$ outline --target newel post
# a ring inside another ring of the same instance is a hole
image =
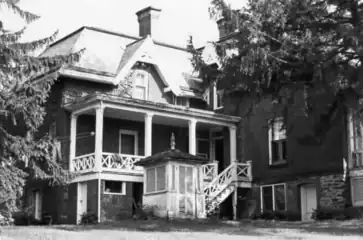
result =
[[[248,166],[247,173],[249,178],[252,180],[252,160],[249,160],[245,162],[249,165]]]

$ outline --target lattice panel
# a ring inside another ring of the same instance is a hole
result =
[[[88,155],[83,155],[75,158],[72,160],[73,166],[73,171],[76,172],[88,171],[94,169],[95,165],[95,158],[94,154],[86,154]]]
[[[139,162],[142,157],[143,156],[138,156],[122,154],[105,154],[105,152],[102,156],[102,166],[103,168],[112,169],[134,170],[139,170],[141,169],[135,166],[135,162]]]

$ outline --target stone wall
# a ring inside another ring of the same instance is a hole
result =
[[[332,175],[320,176],[320,192],[319,207],[324,208],[334,208],[341,209],[345,207],[346,202],[347,198],[346,194],[347,184],[343,179],[343,175],[341,174],[336,174]]]

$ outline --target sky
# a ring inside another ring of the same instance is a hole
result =
[[[217,40],[218,36],[218,31],[216,23],[209,18],[208,8],[210,0],[102,0],[21,0],[19,6],[23,9],[41,16],[41,18],[28,26],[24,39],[29,40],[37,39],[46,37],[52,34],[55,30],[59,30],[58,39],[83,26],[91,26],[103,28],[112,31],[138,36],[138,22],[135,13],[139,10],[148,6],[153,6],[162,9],[158,24],[158,31],[154,34],[153,38],[164,42],[181,46],[186,46],[189,35],[193,36],[194,42],[197,47],[202,46],[207,41]],[[24,23],[11,14],[2,14],[2,19],[4,22],[4,27],[14,29],[21,29]],[[238,8],[242,6],[246,0],[227,0],[233,8]]]

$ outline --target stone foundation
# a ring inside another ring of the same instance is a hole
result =
[[[320,179],[320,190],[319,207],[322,208],[329,208],[342,209],[345,207],[346,201],[347,200],[345,194],[347,186],[345,181],[343,181],[343,175],[341,174],[336,174],[334,175],[321,176]]]

